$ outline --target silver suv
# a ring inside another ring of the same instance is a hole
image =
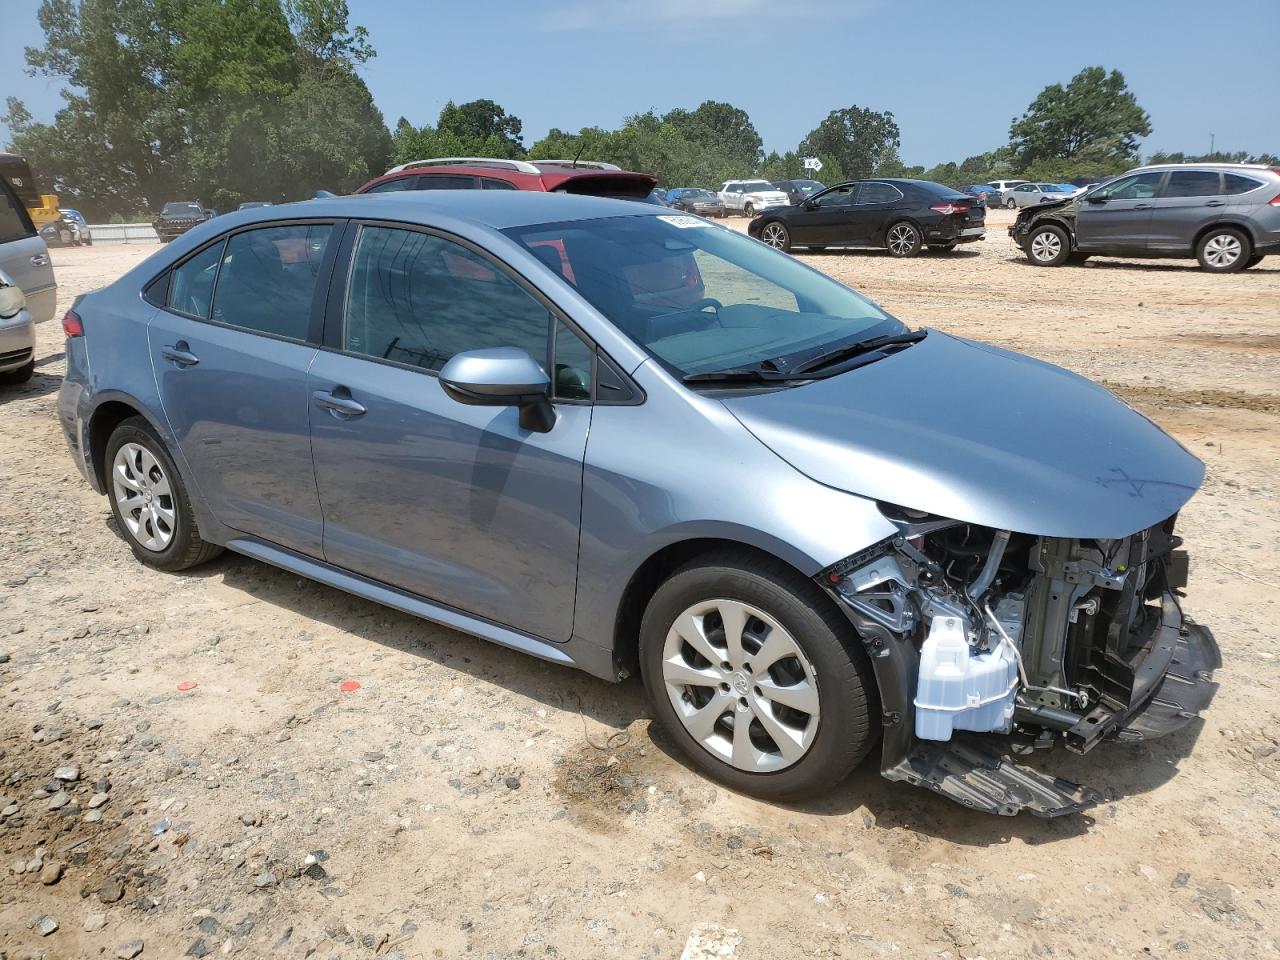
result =
[[[1139,168],[1064,201],[1025,208],[1008,231],[1035,266],[1058,266],[1068,262],[1081,262],[1092,255],[1155,258],[1197,258],[1203,269],[1214,272],[1233,272],[1255,266],[1266,255],[1280,253],[1280,171],[1261,165],[1231,164],[1169,164]]]

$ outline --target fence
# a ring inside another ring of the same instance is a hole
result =
[[[148,223],[132,223],[130,224],[105,224],[89,225],[90,233],[94,244],[158,243],[159,239],[152,225]]]

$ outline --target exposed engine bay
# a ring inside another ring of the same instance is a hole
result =
[[[1221,662],[1212,636],[1183,615],[1177,595],[1187,581],[1188,559],[1173,531],[1176,516],[1121,539],[1063,539],[996,530],[883,504],[880,508],[898,528],[898,534],[842,561],[822,573],[823,585],[840,600],[870,654],[881,693],[885,731],[883,774],[928,787],[971,806],[1009,815],[1024,809],[1047,816],[1077,811],[1099,801],[1095,791],[1032,771],[991,750],[991,733],[1012,737],[999,746],[1018,754],[1059,745],[1085,753],[1103,739],[1142,740],[1172,732],[1194,719],[1217,691],[1210,675]]]

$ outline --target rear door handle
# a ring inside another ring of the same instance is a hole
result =
[[[317,406],[328,410],[337,417],[357,417],[363,415],[366,411],[365,407],[350,397],[349,389],[343,387],[336,387],[333,392],[323,391],[313,391],[313,400]]]
[[[1213,200],[1206,202],[1206,206],[1212,207],[1216,207],[1225,205],[1225,201],[1221,200]]]
[[[1149,204],[1134,204],[1136,205],[1132,208],[1136,210],[1147,209],[1153,205]]]
[[[51,262],[47,254],[37,254],[30,257],[30,261],[31,265],[38,267],[46,266]]]
[[[189,345],[184,341],[180,340],[174,345],[165,345],[160,351],[162,356],[180,367],[194,366],[199,363],[199,358],[189,350]]]

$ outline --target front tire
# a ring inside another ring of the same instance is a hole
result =
[[[1004,206],[1009,210],[1016,209],[1017,203],[1015,199],[1009,198],[1004,202]]]
[[[754,217],[755,212],[754,207],[752,203],[747,203],[744,207],[744,216],[750,219]]]
[[[816,585],[773,558],[744,557],[728,552],[698,560],[676,571],[655,593],[644,614],[640,635],[641,671],[657,720],[701,771],[737,790],[771,800],[824,793],[845,778],[865,756],[877,737],[878,700],[868,660],[851,628]]]
[[[1247,237],[1238,228],[1222,227],[1208,231],[1200,240],[1196,248],[1197,259],[1204,270],[1216,273],[1228,273],[1240,271],[1245,268],[1251,256],[1250,245]]]
[[[774,220],[767,223],[761,229],[761,240],[770,246],[785,252],[790,251],[791,247],[791,238],[787,227],[779,221]]]
[[[1066,262],[1071,253],[1070,240],[1063,228],[1050,224],[1045,224],[1032,230],[1027,239],[1026,255],[1032,264],[1037,266],[1054,267],[1059,266]]]
[[[901,221],[890,226],[885,236],[885,245],[890,255],[899,258],[908,258],[916,256],[921,250],[923,239],[919,229],[912,223],[905,221]]]
[[[202,540],[183,479],[160,437],[143,417],[133,417],[122,422],[111,435],[105,451],[107,493],[118,528],[138,560],[149,567],[172,572],[188,569],[211,559],[222,552],[222,547]]]

